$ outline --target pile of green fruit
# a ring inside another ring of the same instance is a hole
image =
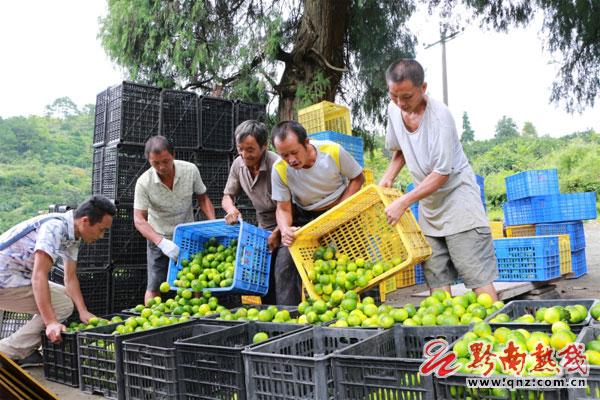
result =
[[[316,292],[324,301],[329,301],[336,291],[343,292],[366,287],[370,280],[386,272],[402,263],[402,259],[397,257],[389,261],[380,261],[373,263],[362,258],[357,258],[352,260],[346,255],[336,251],[334,247],[319,247],[315,252],[313,256],[314,260],[313,268],[307,271],[308,277],[313,284]]]
[[[94,328],[101,326],[105,326],[114,323],[118,323],[123,321],[120,316],[115,316],[108,320],[103,318],[95,317],[90,318],[87,324],[80,322],[74,321],[70,323],[65,332],[71,333]]]
[[[204,250],[195,254],[188,260],[182,260],[181,265],[182,269],[178,271],[174,285],[180,288],[190,288],[196,292],[202,292],[204,289],[229,287],[233,284],[233,280],[235,267],[237,246],[237,240],[233,239],[227,247],[219,243],[217,239],[213,237],[204,243]],[[165,288],[161,286],[161,292]]]
[[[271,305],[261,310],[254,307],[249,308],[241,307],[234,311],[225,309],[221,311],[219,317],[216,319],[223,320],[234,320],[267,322],[280,323],[299,323],[298,318],[292,318],[289,311],[285,309],[279,309],[276,305]]]
[[[201,297],[195,297],[193,292],[188,289],[179,288],[174,298],[163,301],[161,297],[157,296],[150,300],[147,306],[140,304],[129,311],[139,314],[145,309],[152,311],[157,311],[161,315],[165,313],[171,314],[177,316],[181,316],[198,318],[219,313],[227,309],[218,303],[218,298],[213,296],[209,290],[204,290]]]
[[[160,327],[189,321],[189,317],[183,316],[174,316],[158,315],[159,312],[145,309],[140,316],[132,316],[128,318],[121,324],[117,325],[111,334],[113,335],[126,334],[148,330]],[[150,311],[150,313],[146,313],[145,311]]]
[[[512,330],[506,327],[499,327],[494,332],[487,322],[479,322],[474,325],[471,331],[467,333],[459,340],[454,343],[453,350],[456,355],[460,373],[481,374],[489,367],[485,366],[475,369],[467,367],[473,362],[473,356],[470,351],[469,345],[476,342],[483,343],[486,347],[491,344],[493,353],[501,354],[511,340],[517,348],[519,353],[526,353],[525,364],[523,369],[522,376],[555,376],[554,372],[550,373],[532,370],[536,363],[536,358],[532,355],[540,343],[545,347],[550,347],[557,351],[576,341],[576,336],[567,324],[559,320],[552,325],[552,334],[537,331],[533,332],[523,329]],[[490,374],[495,375],[515,374],[510,370],[505,370],[498,357],[494,357],[494,368]]]
[[[577,305],[542,307],[535,311],[535,316],[531,314],[524,314],[513,320],[511,320],[509,315],[501,312],[488,322],[492,323],[542,323],[553,324],[560,321],[569,324],[575,324],[583,322],[588,317],[588,309],[584,306],[578,303]]]
[[[472,323],[480,322],[500,309],[504,307],[504,303],[500,301],[494,302],[492,298],[489,294],[484,293],[477,295],[471,290],[467,291],[462,295],[452,297],[448,292],[441,290],[434,290],[430,296],[421,301],[418,310],[414,311],[414,307],[410,305],[404,307],[409,314],[409,318],[404,321],[403,325],[408,326],[455,325],[468,325]]]

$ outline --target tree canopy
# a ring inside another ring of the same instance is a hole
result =
[[[458,3],[464,4],[471,13],[471,19],[479,21],[482,27],[508,32],[511,27],[528,25],[539,15],[543,20],[542,32],[543,46],[555,59],[560,68],[553,86],[550,100],[565,107],[568,112],[581,111],[588,107],[593,107],[600,94],[600,2],[596,0],[510,0],[426,0],[431,8],[441,6],[442,14],[451,19]]]
[[[204,92],[253,100],[266,101],[265,94],[277,95],[279,102],[278,118],[292,118],[297,107],[325,100],[334,101],[337,93],[352,105],[357,125],[366,114],[382,122],[386,92],[383,71],[393,59],[413,56],[415,39],[404,26],[414,9],[414,1],[372,0],[275,0],[267,1],[245,0],[188,1],[178,0],[166,2],[157,0],[134,2],[127,0],[108,0],[108,15],[101,22],[100,36],[104,47],[111,58],[130,72],[130,78],[170,88],[175,87],[198,89]]]
[[[516,124],[511,117],[503,116],[496,125],[495,132],[496,130],[495,137],[497,139],[508,139],[520,136]]]

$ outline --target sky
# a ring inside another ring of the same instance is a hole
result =
[[[2,118],[20,115],[44,114],[44,107],[60,97],[67,96],[80,106],[94,102],[97,93],[123,79],[124,73],[107,58],[97,37],[99,16],[106,14],[106,0],[22,0],[0,2],[0,46],[2,50],[0,112]],[[558,136],[591,128],[600,131],[600,105],[581,114],[567,114],[562,107],[549,103],[552,83],[559,65],[551,63],[551,55],[543,51],[539,29],[542,24],[538,21],[526,29],[511,29],[508,34],[484,31],[470,24],[459,36],[447,43],[447,61],[449,104],[460,133],[462,129],[462,115],[465,110],[468,114],[477,139],[493,138],[496,123],[504,115],[513,118],[520,129],[525,121],[531,121],[540,135]],[[441,49],[440,44],[425,50],[424,46],[439,40],[439,22],[420,9],[408,24],[418,39],[417,58],[425,68],[429,95],[442,101],[442,86]]]

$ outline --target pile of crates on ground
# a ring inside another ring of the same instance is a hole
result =
[[[80,269],[99,268],[108,268],[110,276],[106,294],[111,303],[104,312],[115,312],[142,302],[146,283],[146,239],[135,229],[133,221],[133,204],[136,180],[150,167],[144,153],[144,144],[152,136],[163,135],[173,144],[176,159],[197,164],[218,218],[225,214],[220,205],[231,162],[235,157],[234,130],[238,123],[247,119],[266,120],[266,105],[198,95],[192,92],[175,90],[165,90],[152,86],[123,82],[100,93],[97,97],[93,144],[92,194],[101,194],[115,201],[117,212],[112,227],[105,237],[94,244],[81,246],[79,258]],[[241,204],[241,208],[245,218],[251,222],[256,222],[254,212],[246,208],[248,204]],[[200,213],[199,218],[203,219],[204,215]]]
[[[587,272],[585,248],[585,239],[583,221],[597,219],[596,192],[568,193],[560,193],[557,169],[527,171],[506,177],[507,201],[504,205],[505,228],[507,238],[494,241],[500,277],[498,281],[546,281],[565,275],[572,278],[578,278]]]

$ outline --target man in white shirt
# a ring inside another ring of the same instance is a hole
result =
[[[427,86],[422,66],[416,60],[402,59],[390,65],[385,73],[391,101],[388,106],[388,125],[386,139],[386,147],[393,152],[392,159],[380,182],[380,186],[391,187],[400,170],[406,165],[416,185],[415,189],[396,200],[385,209],[390,224],[396,223],[401,216],[414,202],[419,201],[420,207],[419,223],[433,251],[431,258],[424,263],[424,274],[431,290],[442,289],[450,292],[450,284],[460,275],[467,288],[473,288],[477,294],[487,293],[496,301],[497,295],[492,283],[498,274],[490,229],[480,197],[480,191],[474,175],[459,140],[454,120],[448,108],[442,103],[433,99],[425,94]]]
[[[166,280],[168,267],[169,259],[177,260],[179,253],[179,248],[172,240],[174,228],[179,224],[193,222],[193,196],[197,196],[199,206],[208,219],[215,219],[214,207],[206,193],[207,189],[203,183],[197,166],[188,162],[174,159],[175,153],[172,146],[164,136],[153,136],[145,144],[145,155],[152,167],[139,177],[136,183],[134,199],[134,223],[136,228],[148,241],[147,257],[148,263],[148,283],[145,295],[145,303],[159,294],[159,285]]]

